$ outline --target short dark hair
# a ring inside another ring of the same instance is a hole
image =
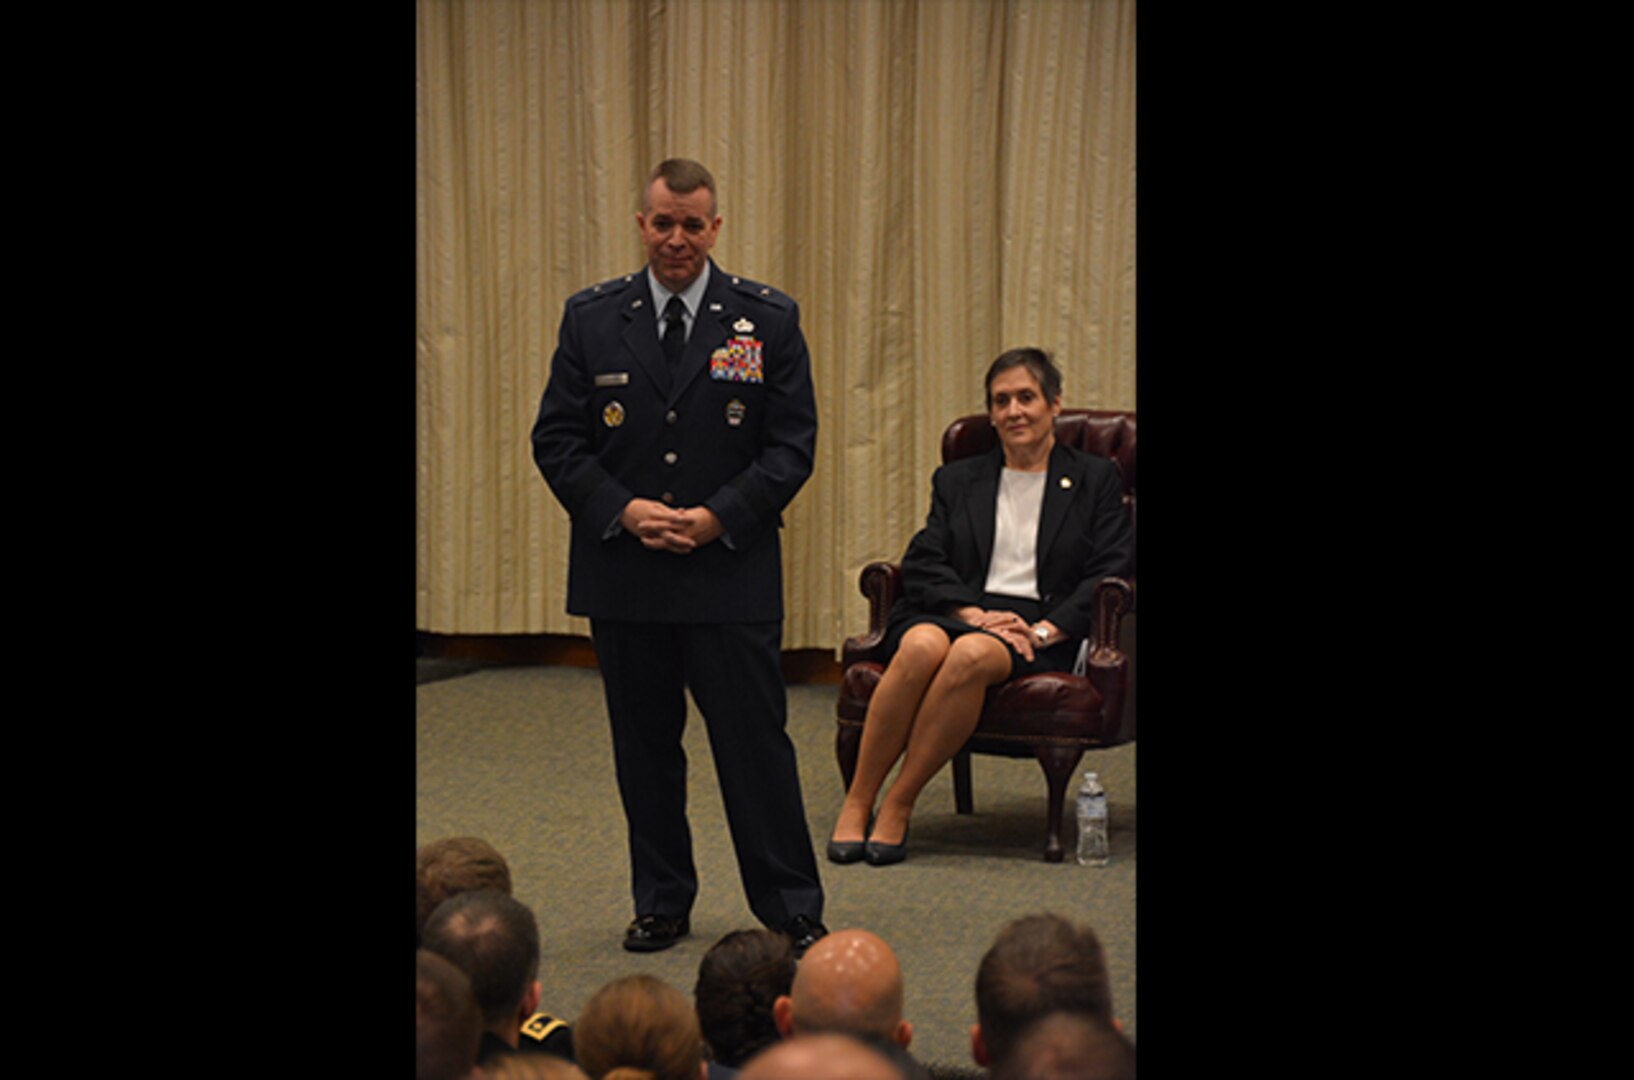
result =
[[[475,1065],[483,1031],[482,1017],[471,990],[469,979],[459,968],[441,956],[422,949],[417,951],[417,1080],[463,1080]]]
[[[525,993],[538,974],[541,942],[532,910],[512,897],[494,890],[475,890],[456,894],[435,908],[424,930],[424,948],[448,959],[467,974],[486,1023],[491,1026],[513,1019]]]
[[[1029,1023],[1019,1034],[1009,1053],[990,1072],[991,1080],[1132,1080],[1136,1077],[1136,1051],[1133,1043],[1112,1025],[1082,1013],[1056,1012]]]
[[[1074,924],[1059,915],[1045,913],[1020,918],[1003,929],[980,963],[976,979],[977,1015],[990,1062],[1002,1062],[1025,1026],[1053,1012],[1062,1011],[1085,1014],[1109,1025],[1113,1020],[1109,978],[1100,941],[1089,927]]]
[[[713,176],[705,166],[694,160],[682,158],[671,158],[662,162],[653,169],[642,194],[643,209],[647,209],[647,192],[656,180],[663,179],[671,192],[680,195],[685,195],[702,188],[708,189],[711,197],[711,216],[715,212],[718,199],[718,190]]]
[[[731,931],[710,947],[701,961],[693,995],[703,1035],[717,1063],[738,1068],[756,1053],[780,1038],[772,1012],[775,999],[790,992],[797,965],[791,942],[784,934],[761,929]]]
[[[1005,351],[992,362],[985,376],[986,404],[991,409],[991,385],[995,378],[1005,371],[1017,367],[1026,367],[1038,382],[1047,400],[1053,403],[1062,396],[1062,374],[1047,351],[1034,347],[1021,347]]]

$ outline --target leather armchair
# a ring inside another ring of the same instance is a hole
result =
[[[990,689],[979,724],[965,746],[953,760],[956,813],[973,814],[970,762],[971,753],[1037,758],[1045,775],[1047,786],[1045,861],[1060,862],[1064,855],[1061,832],[1068,785],[1085,752],[1124,744],[1135,739],[1133,679],[1133,622],[1134,574],[1129,579],[1105,578],[1095,592],[1096,615],[1087,650],[1084,675],[1048,672],[1023,676]],[[872,694],[885,669],[881,649],[885,619],[901,590],[901,571],[895,563],[873,562],[860,571],[859,588],[869,602],[868,632],[847,639],[842,648],[842,678],[837,710],[836,754],[844,783],[848,789],[855,771],[863,723]],[[1067,445],[1114,460],[1121,472],[1125,504],[1134,526],[1136,502],[1136,417],[1134,412],[1064,409],[1057,420],[1056,438]],[[942,461],[946,462],[990,451],[997,437],[985,413],[956,419],[943,434]]]

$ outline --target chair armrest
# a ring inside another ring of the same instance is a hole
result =
[[[1121,578],[1109,577],[1098,583],[1094,595],[1095,619],[1090,636],[1085,675],[1101,694],[1103,701],[1103,714],[1110,722],[1104,737],[1111,746],[1134,738],[1133,720],[1125,716],[1124,704],[1130,688],[1130,658],[1119,648],[1122,617],[1134,608],[1134,583]]]
[[[1107,577],[1097,583],[1093,593],[1094,621],[1089,639],[1091,657],[1119,652],[1118,648],[1123,616],[1133,610],[1135,597],[1133,582],[1117,577]]]
[[[859,591],[869,600],[869,622],[867,633],[847,638],[842,647],[842,663],[847,666],[855,662],[878,659],[878,652],[883,642],[885,622],[891,608],[901,593],[902,583],[900,567],[891,562],[877,561],[865,566],[859,575]]]

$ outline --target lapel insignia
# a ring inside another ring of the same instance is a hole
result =
[[[723,310],[723,305],[718,302],[712,302],[708,305],[711,312],[719,312]]]
[[[1063,489],[1069,489],[1073,486],[1070,477],[1062,476],[1059,481],[1059,486]]]
[[[746,318],[741,318],[733,324],[734,331],[740,334],[747,334],[752,333],[755,327],[753,323]]]

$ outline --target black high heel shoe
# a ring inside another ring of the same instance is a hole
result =
[[[832,862],[840,864],[849,864],[864,860],[866,856],[867,841],[836,841],[831,839],[827,846],[827,858]],[[875,816],[871,815],[864,834],[871,833]]]
[[[895,844],[888,844],[869,840],[864,843],[863,859],[873,866],[883,866],[903,862],[906,857],[908,834],[905,829],[902,841]]]
[[[865,858],[866,841],[838,841],[830,840],[827,845],[827,857],[829,861],[839,864],[848,864],[860,861]]]

